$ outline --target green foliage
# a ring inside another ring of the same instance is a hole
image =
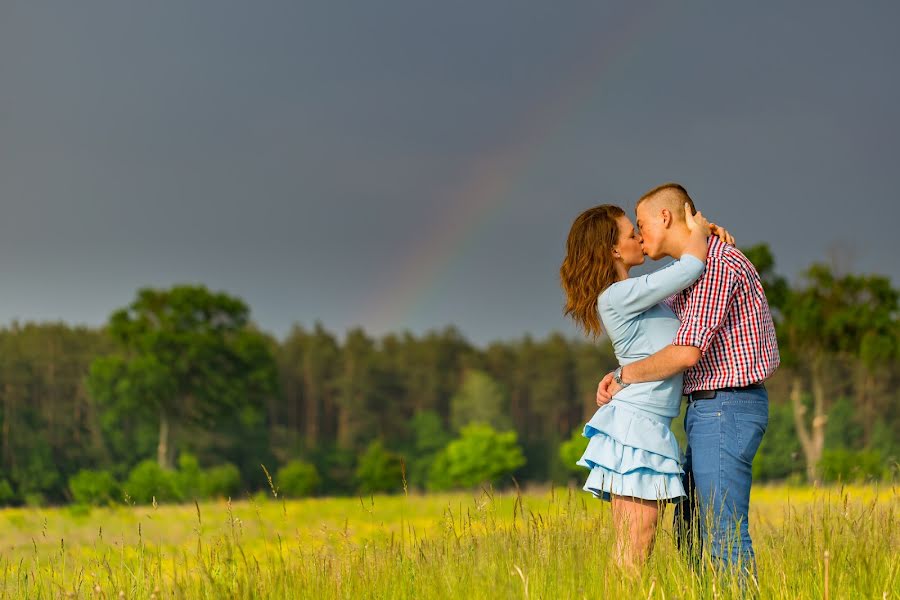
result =
[[[360,329],[356,328],[348,332],[342,355],[342,370],[336,381],[337,392],[336,397],[341,413],[337,429],[337,443],[341,448],[355,450],[361,448],[369,431],[373,430],[377,417],[374,407],[382,404],[383,383],[385,374],[376,351],[375,342]]]
[[[872,438],[869,449],[880,453],[886,460],[889,464],[895,462],[900,462],[900,436],[897,435],[891,425],[881,420],[874,424]]]
[[[863,429],[858,419],[858,412],[854,407],[852,401],[846,397],[842,397],[834,402],[829,411],[825,431],[825,448],[832,449],[857,449],[861,445],[863,434]]]
[[[0,477],[0,506],[7,506],[14,502],[16,497],[14,490],[6,478]]]
[[[426,486],[428,475],[436,456],[447,444],[451,438],[444,426],[439,415],[433,411],[422,411],[414,415],[409,424],[413,439],[412,447],[407,455],[410,457],[406,465],[408,485],[422,488]]]
[[[760,277],[770,307],[776,310],[781,310],[787,301],[790,290],[787,280],[775,273],[775,258],[767,244],[763,243],[751,247],[742,249],[743,254],[752,262]]]
[[[464,427],[459,438],[451,442],[437,457],[431,469],[428,485],[431,490],[442,490],[456,488],[471,488],[486,483],[496,484],[513,473],[517,469],[525,464],[525,458],[517,442],[517,435],[514,431],[498,432],[488,425],[476,423]]]
[[[24,494],[23,499],[25,506],[33,508],[38,508],[46,506],[47,502],[46,496],[39,492],[31,492]]]
[[[183,452],[179,455],[178,462],[178,469],[172,475],[178,495],[183,498],[188,499],[197,499],[205,497],[203,490],[203,473],[198,461],[197,457],[190,453]]]
[[[217,498],[234,497],[240,492],[241,486],[241,476],[238,469],[234,464],[226,463],[208,469],[204,471],[201,479],[202,483],[201,491],[204,498]]]
[[[31,505],[42,505],[45,501],[47,492],[54,491],[61,478],[54,461],[50,447],[42,438],[34,441],[29,452],[19,457],[10,470],[11,478],[20,496],[29,504],[28,498],[31,497]]]
[[[752,466],[752,473],[754,481],[777,480],[787,479],[803,472],[804,468],[802,453],[796,433],[791,406],[787,403],[769,402],[769,422],[765,433]]]
[[[278,465],[300,456],[315,466],[318,495],[356,494],[382,461],[362,459],[375,439],[406,459],[407,481],[412,487],[478,485],[452,481],[445,449],[463,425],[483,421],[497,430],[514,430],[527,463],[515,472],[522,482],[561,482],[578,469],[560,455],[570,431],[583,425],[585,412],[591,410],[597,382],[615,363],[608,342],[589,343],[559,335],[491,343],[485,350],[471,345],[452,327],[418,336],[406,332],[375,338],[357,328],[341,340],[318,323],[308,331],[298,324],[282,342],[259,332],[249,323],[249,310],[238,300],[189,285],[163,290],[143,290],[100,331],[57,324],[14,324],[0,330],[0,504],[57,503],[72,499],[70,479],[84,468],[107,470],[116,482],[125,482],[137,464],[152,457],[178,470],[170,471],[174,496],[186,499],[267,489],[259,464]],[[817,264],[796,285],[775,274],[772,252],[763,246],[745,250],[759,271],[777,322],[782,365],[769,385],[772,402],[769,428],[754,464],[756,482],[796,477],[804,462],[788,394],[795,382],[807,409],[799,421],[824,440],[825,450],[878,451],[885,466],[900,461],[900,330],[896,307],[897,291],[885,277],[839,273]],[[822,468],[837,460],[829,455]]]
[[[143,407],[157,415],[159,426],[158,459],[161,467],[169,467],[176,453],[176,441],[169,432],[178,425],[203,424],[210,427],[221,415],[246,414],[247,405],[262,404],[266,396],[274,392],[277,378],[275,363],[266,340],[249,327],[249,310],[241,300],[222,293],[214,293],[201,286],[177,286],[167,290],[142,289],[129,307],[116,311],[110,319],[108,330],[121,349],[118,354],[98,359],[92,366],[88,380],[92,395],[103,405],[121,412]]]
[[[327,444],[323,443],[310,453],[310,460],[314,465],[317,473],[320,477],[320,481],[316,491],[326,490],[331,494],[354,494],[356,490],[356,483],[354,477],[356,462],[356,455],[352,450],[343,448],[332,442]]]
[[[500,431],[510,427],[507,404],[506,393],[502,386],[488,374],[480,370],[468,369],[463,375],[462,383],[459,390],[451,399],[450,405],[451,411],[450,419],[453,430],[458,432],[471,423],[485,423]]]
[[[297,498],[312,495],[320,485],[320,477],[314,465],[300,460],[294,460],[278,469],[274,482],[279,492],[288,497]]]
[[[820,464],[823,480],[828,481],[859,482],[881,479],[885,475],[888,468],[879,452],[870,450],[860,451],[855,451],[844,449],[824,450]]]
[[[123,492],[134,502],[140,504],[147,504],[152,502],[154,498],[159,502],[176,501],[182,499],[178,486],[178,476],[176,472],[162,469],[154,460],[145,460],[140,463],[130,472],[126,481],[123,485]]]
[[[360,493],[367,494],[379,492],[392,492],[402,488],[400,456],[385,449],[381,440],[374,440],[369,445],[361,456],[355,474]]]
[[[68,483],[69,489],[75,502],[79,504],[99,506],[113,504],[121,497],[119,486],[111,473],[105,470],[95,471],[83,469],[69,479]]]
[[[192,454],[184,452],[179,455],[179,468],[173,476],[175,480],[178,495],[185,499],[203,499],[219,497],[230,497],[236,495],[241,486],[241,476],[237,467],[230,463],[223,463],[208,469],[201,469],[197,458]]]
[[[563,466],[567,472],[573,475],[586,475],[588,471],[583,467],[576,464],[583,454],[587,447],[589,440],[583,434],[583,427],[577,427],[572,433],[569,439],[560,444],[558,454]]]

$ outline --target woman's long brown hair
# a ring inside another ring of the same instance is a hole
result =
[[[597,306],[598,297],[606,288],[617,280],[617,276],[612,250],[619,238],[619,230],[617,219],[625,214],[620,207],[612,205],[599,205],[583,212],[573,222],[567,240],[567,252],[560,269],[561,284],[566,294],[565,315],[571,317],[579,327],[592,337],[598,337],[602,331]]]

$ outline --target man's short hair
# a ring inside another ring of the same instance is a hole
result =
[[[693,215],[697,212],[693,201],[684,187],[678,183],[670,182],[656,187],[644,194],[638,201],[636,206],[640,206],[644,202],[664,194],[676,202],[670,202],[674,205],[670,209],[677,217],[682,217],[682,208],[685,202],[689,205]]]

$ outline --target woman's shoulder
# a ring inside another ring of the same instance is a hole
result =
[[[598,296],[598,305],[602,306],[604,305],[609,306],[617,294],[617,290],[623,289],[623,285],[629,280],[627,279],[614,282],[604,289]]]
[[[626,300],[629,294],[629,290],[633,283],[633,279],[629,278],[615,282],[608,286],[598,297],[598,301],[597,306],[600,313],[608,316],[621,313],[623,308],[627,302]]]

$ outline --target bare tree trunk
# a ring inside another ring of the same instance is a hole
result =
[[[806,424],[806,407],[803,403],[803,383],[798,375],[795,375],[791,381],[791,405],[794,410],[794,426],[797,430],[797,437],[800,438],[800,446],[803,450],[803,457],[806,463],[806,478],[810,481],[815,481],[816,477],[816,466],[817,460],[813,446],[812,437]]]
[[[812,370],[812,384],[814,411],[812,423],[812,439],[815,461],[815,472],[816,476],[815,481],[819,480],[820,475],[818,464],[821,459],[824,448],[826,426],[828,418],[826,412],[826,401],[825,368],[823,360],[817,361]]]
[[[797,432],[800,439],[807,465],[807,476],[811,483],[820,481],[819,463],[821,460],[824,448],[826,426],[828,418],[826,412],[826,362],[824,357],[818,356],[813,359],[810,369],[810,373],[813,401],[813,411],[811,423],[808,427],[805,417],[806,408],[802,401],[802,383],[800,377],[795,374],[792,384],[791,399]]]
[[[160,407],[160,426],[158,446],[158,463],[161,468],[168,470],[172,469],[172,463],[169,445],[170,431],[170,425],[169,416],[165,407]]]
[[[820,460],[824,446],[824,432],[827,419],[822,412],[824,404],[824,398],[822,394],[816,392],[823,392],[824,388],[814,375],[814,411],[811,428],[807,423],[806,416],[807,407],[803,403],[803,387],[802,380],[799,375],[793,375],[790,396],[792,404],[795,426],[805,458],[807,476],[810,482],[815,482],[819,480],[818,464]]]

